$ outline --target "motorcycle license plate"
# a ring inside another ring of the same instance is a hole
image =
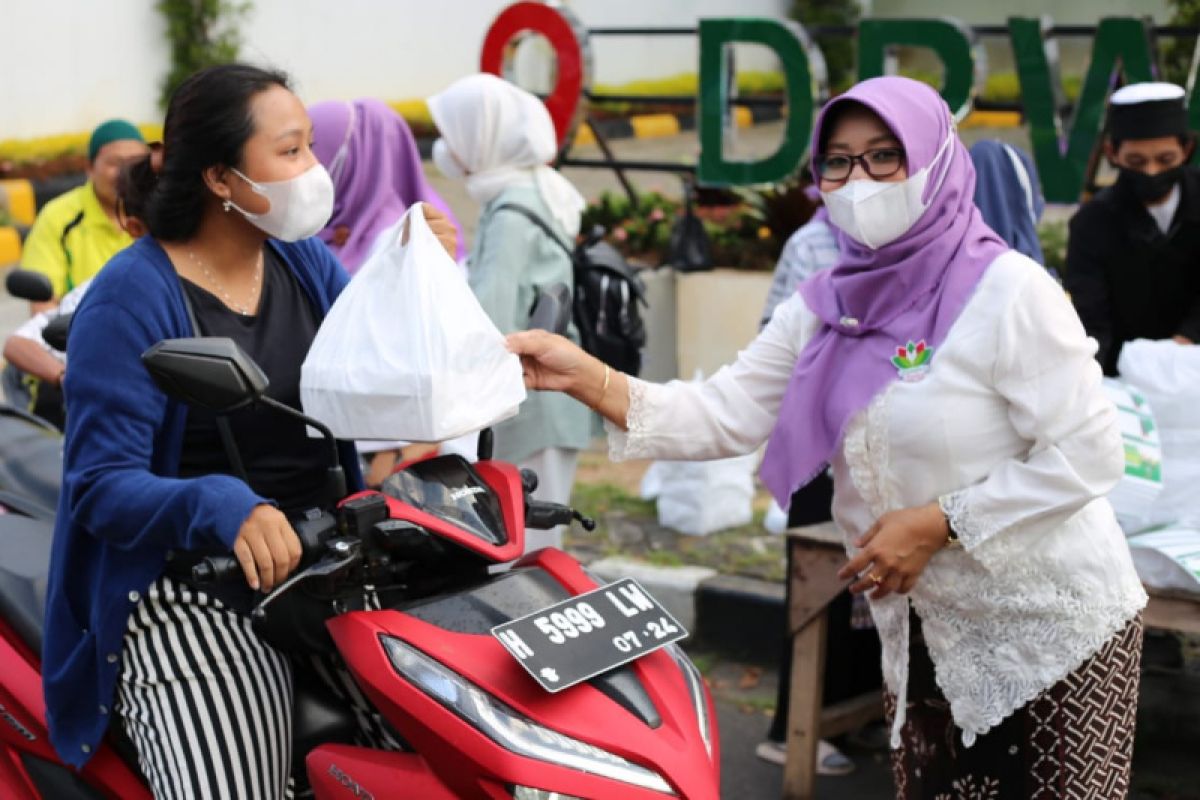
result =
[[[557,692],[627,663],[687,636],[687,632],[670,613],[632,578],[625,578],[583,594],[578,595],[526,616],[492,628],[491,633],[543,688],[550,692]]]

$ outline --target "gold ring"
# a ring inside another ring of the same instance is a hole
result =
[[[882,579],[876,575],[872,572],[867,576],[873,583],[877,587],[881,585]]]

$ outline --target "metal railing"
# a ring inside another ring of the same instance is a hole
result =
[[[572,144],[561,153],[557,162],[559,166],[612,169],[631,200],[637,196],[624,173],[626,170],[667,172],[695,176],[696,165],[650,160],[622,160],[615,157],[598,120],[589,114],[582,123],[589,127],[602,154],[600,159],[577,158],[571,155]],[[586,89],[584,94],[589,104],[616,103],[649,106],[677,106],[681,108],[694,108],[698,101],[694,95],[597,93]],[[589,36],[608,37],[674,37],[699,35],[697,27],[598,27],[588,29]],[[1147,26],[1148,33],[1155,39],[1162,38],[1172,39],[1200,37],[1200,28],[1189,26]],[[1046,36],[1052,38],[1088,38],[1095,35],[1095,25],[1056,25],[1047,29]],[[729,97],[730,105],[751,108],[782,108],[785,100],[780,96]],[[857,25],[820,25],[805,27],[812,37],[839,36],[852,38],[857,36]],[[976,97],[974,107],[980,110],[1023,112],[1022,102],[992,101]],[[1009,37],[1008,25],[972,25],[970,30],[978,37]],[[1067,114],[1072,109],[1069,105],[1061,109]]]

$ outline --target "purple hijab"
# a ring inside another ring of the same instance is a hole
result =
[[[334,182],[335,202],[331,219],[318,236],[329,245],[349,272],[353,275],[365,260],[379,234],[396,223],[411,204],[424,201],[445,212],[454,224],[458,224],[448,206],[426,181],[421,159],[413,134],[402,117],[380,100],[361,99],[350,102],[334,101],[318,103],[307,109],[313,124],[314,152],[320,162],[329,170]],[[335,230],[346,227],[350,233],[342,246],[334,244]],[[462,259],[466,251],[460,235],[457,256]]]
[[[780,505],[786,508],[793,492],[821,473],[840,444],[848,421],[894,379],[916,380],[937,363],[937,351],[992,260],[1010,248],[984,223],[974,203],[975,173],[965,148],[957,137],[932,170],[924,200],[930,203],[915,225],[898,239],[874,251],[836,230],[841,259],[834,268],[819,273],[798,287],[807,305],[823,323],[801,353],[784,395],[762,466],[761,479]],[[876,112],[905,148],[908,176],[929,165],[947,136],[954,135],[948,106],[930,86],[902,77],[882,77],[864,81],[824,106],[813,133],[813,151],[817,152],[828,111],[839,104],[855,101]],[[843,325],[845,316],[858,320],[857,326]]]

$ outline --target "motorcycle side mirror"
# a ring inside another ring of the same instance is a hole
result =
[[[540,329],[561,335],[566,333],[572,315],[572,300],[570,288],[564,283],[559,282],[540,289],[529,319],[529,329]]]
[[[5,286],[8,293],[14,297],[32,302],[46,302],[53,299],[53,289],[50,280],[42,273],[30,270],[20,269],[14,269],[9,272],[5,280]]]
[[[69,313],[59,315],[50,320],[42,332],[42,338],[52,348],[62,352],[66,352],[70,325],[73,315]]]
[[[231,339],[223,337],[196,337],[164,340],[149,348],[141,357],[143,364],[158,385],[167,395],[193,406],[219,413],[231,412],[250,404],[264,396],[269,383],[261,368]]]
[[[268,379],[259,366],[231,339],[224,337],[195,337],[163,340],[145,351],[141,357],[142,363],[159,387],[169,396],[193,406],[211,411],[219,415],[235,411],[253,403],[259,403],[302,422],[318,431],[328,443],[330,456],[327,478],[327,494],[330,503],[335,503],[346,494],[345,472],[341,464],[336,439],[327,425],[267,395]],[[245,476],[234,442],[223,442],[236,474]]]

